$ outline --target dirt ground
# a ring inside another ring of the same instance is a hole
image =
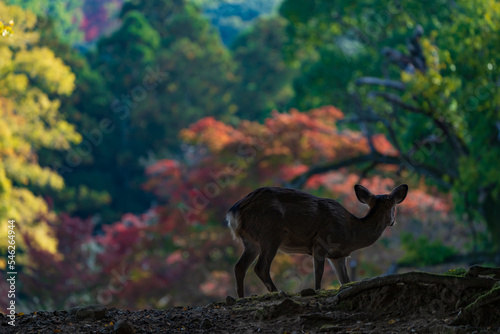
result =
[[[203,307],[178,307],[162,310],[151,310],[131,311],[94,305],[53,312],[41,311],[17,316],[14,327],[8,324],[9,319],[5,314],[0,317],[0,333],[217,333],[500,333],[500,278],[492,275],[479,277],[460,273],[456,276],[451,276],[420,273],[406,273],[367,280],[349,284],[340,290],[303,290],[300,294],[274,293],[238,299],[228,297],[225,301],[215,302]]]

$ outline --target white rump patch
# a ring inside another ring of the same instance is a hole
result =
[[[228,223],[228,227],[230,228],[234,239],[238,239],[240,237],[236,235],[236,231],[239,229],[240,225],[239,219],[237,219],[233,213],[234,212],[228,212],[227,216],[226,214],[226,219]]]

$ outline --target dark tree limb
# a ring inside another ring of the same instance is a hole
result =
[[[395,130],[391,124],[388,120],[378,116],[372,111],[374,110],[369,109],[369,115],[363,116],[346,118],[338,121],[338,124],[347,123],[376,123],[380,122],[385,126],[388,132],[389,137],[392,143],[397,150],[401,152],[402,151],[401,146],[397,138]]]
[[[442,117],[437,115],[439,114],[433,104],[428,98],[423,98],[431,108],[429,115],[437,126],[439,127],[452,142],[451,143],[455,150],[461,154],[459,155],[468,155],[469,153],[467,146],[461,137],[453,131],[453,126]]]
[[[311,167],[308,171],[294,178],[289,184],[294,188],[302,188],[307,181],[311,176],[339,169],[341,168],[373,161],[374,156],[372,153],[367,155],[359,156],[330,164],[322,166]]]
[[[443,121],[431,116],[433,121],[436,125],[439,128],[443,131],[446,137],[446,138],[450,139],[451,143],[450,143],[453,148],[455,151],[460,153],[460,155],[464,155],[468,154],[468,150],[466,146],[460,138],[451,130],[449,125]]]
[[[433,135],[428,136],[425,138],[414,143],[414,145],[408,150],[407,155],[408,156],[412,156],[417,153],[422,149],[428,146],[432,147],[434,145],[438,145],[443,143],[443,139],[433,134]],[[455,175],[459,175],[458,174],[455,170]],[[455,166],[455,163],[450,165]]]
[[[342,168],[369,162],[379,164],[384,164],[401,166],[402,165],[408,169],[426,175],[433,177],[439,184],[446,188],[450,188],[451,184],[443,180],[444,175],[451,175],[452,177],[456,177],[455,172],[449,171],[446,173],[431,166],[419,165],[411,164],[411,160],[407,157],[401,156],[396,157],[392,156],[383,155],[377,152],[351,158],[330,164],[310,168],[308,171],[294,178],[288,185],[294,188],[302,188],[307,181],[311,176],[335,170]]]
[[[422,109],[407,103],[403,102],[399,96],[393,93],[376,91],[372,91],[367,95],[381,97],[387,101],[392,103],[402,108],[407,111],[424,115],[430,117],[437,127],[441,129],[444,133],[446,137],[450,139],[453,149],[460,153],[462,155],[468,154],[468,150],[465,144],[450,128],[449,124],[439,118],[436,117],[436,113]]]
[[[338,121],[337,124],[350,123],[356,124],[371,123],[377,123],[379,122],[383,124],[387,129],[395,147],[399,150],[399,144],[396,138],[395,133],[392,127],[388,121],[388,120],[382,118],[371,113],[370,114],[370,115],[345,118]]]
[[[377,152],[375,148],[371,132],[366,124],[367,123],[361,123],[360,126],[361,129],[363,134],[366,138],[370,149],[371,153],[375,153]]]
[[[381,52],[384,57],[390,62],[395,64],[402,70],[408,72],[414,72],[415,67],[412,61],[411,57],[408,56],[402,52],[393,48],[388,47],[384,47]]]
[[[402,91],[406,90],[406,86],[403,82],[387,79],[382,79],[374,77],[360,77],[362,78],[358,78],[355,82],[356,85],[374,85],[387,87],[396,89]]]
[[[422,109],[404,102],[403,102],[399,96],[393,93],[377,91],[372,91],[368,93],[369,98],[370,97],[381,97],[387,101],[392,103],[408,111],[428,116],[432,116],[429,111]]]
[[[396,49],[388,47],[383,47],[382,52],[383,56],[385,57],[387,61],[395,64],[402,70],[410,73],[414,73],[416,69],[424,73],[427,68],[422,48],[420,44],[420,39],[423,34],[423,28],[419,25],[417,25],[414,30],[411,38],[407,42],[407,53],[404,53]]]
[[[337,121],[337,124],[348,123],[360,123],[364,122],[369,123],[383,122],[383,119],[377,116],[362,116],[358,117],[351,117],[342,119]]]

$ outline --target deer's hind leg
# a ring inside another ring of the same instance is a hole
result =
[[[245,239],[242,236],[242,240],[244,247],[244,251],[242,255],[234,267],[234,271],[237,285],[237,293],[240,298],[244,297],[244,279],[247,271],[258,255],[260,251],[258,244],[252,241]]]
[[[265,242],[261,242],[260,245],[261,250],[259,258],[256,265],[254,269],[257,275],[265,285],[269,292],[277,291],[277,289],[273,282],[271,278],[270,272],[270,268],[273,260],[278,250],[281,243],[281,239],[280,236],[275,236],[269,235],[270,239],[266,239]]]

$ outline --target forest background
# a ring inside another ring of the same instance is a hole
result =
[[[356,252],[349,261],[355,279],[418,268],[433,270],[472,263],[499,264],[500,234],[500,2],[492,0],[389,1],[201,0],[98,1],[94,0],[0,1],[0,259],[0,295],[7,295],[8,219],[15,219],[18,311],[51,310],[89,303],[135,309],[205,304],[235,294],[232,267],[242,251],[224,223],[225,212],[234,202],[256,187],[278,185],[300,188],[317,195],[336,199],[359,216],[368,210],[356,200],[352,186],[359,182],[375,193],[388,193],[396,184],[409,183],[410,193],[398,210],[397,225],[386,230],[381,240],[369,249]],[[279,254],[271,269],[278,288],[293,292],[312,285],[312,262],[308,257]],[[266,290],[254,275],[248,275],[247,289],[259,294]],[[335,287],[338,283],[332,270],[326,272],[323,287]],[[0,307],[5,311],[7,299],[0,299]]]

